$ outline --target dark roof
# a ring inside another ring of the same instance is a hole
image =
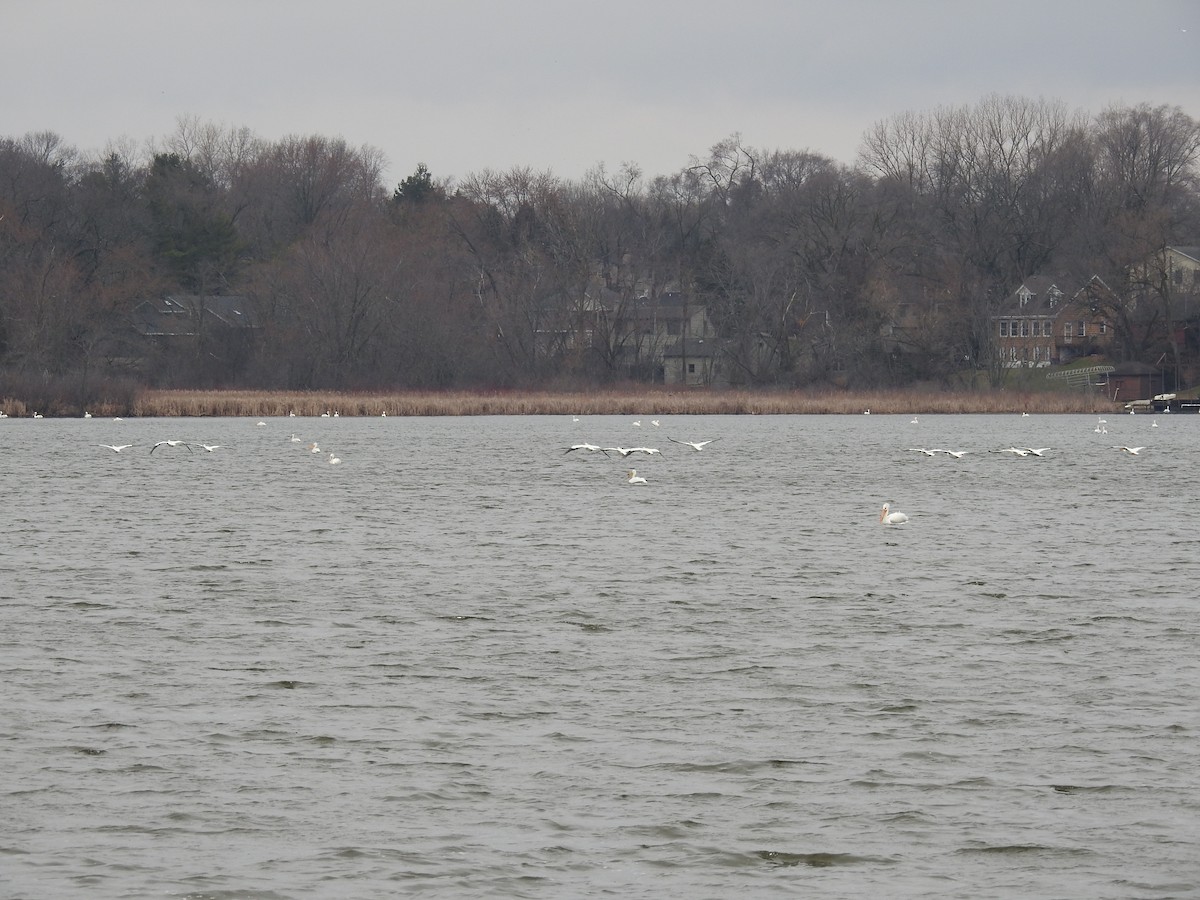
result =
[[[132,310],[132,318],[135,329],[145,336],[188,336],[197,334],[199,321],[204,318],[206,327],[218,326],[237,330],[257,327],[258,323],[251,301],[246,297],[238,295],[168,295],[143,301]]]
[[[1169,248],[1200,263],[1200,246],[1172,246]]]
[[[1061,306],[1077,289],[1065,279],[1039,275],[1034,275],[1026,278],[1006,299],[1001,308],[1001,314],[1027,316],[1056,315]]]

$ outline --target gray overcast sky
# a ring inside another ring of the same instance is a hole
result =
[[[611,169],[632,160],[650,176],[674,172],[734,131],[752,148],[812,150],[851,164],[864,131],[883,118],[945,105],[973,105],[991,93],[1064,101],[1070,108],[1096,113],[1113,104],[1174,104],[1200,119],[1200,3],[1195,0],[850,0],[605,0],[587,3],[571,0],[162,0],[0,0],[0,138],[50,129],[83,151],[99,151],[113,139],[157,140],[172,133],[180,116],[249,129],[262,138],[318,134],[376,147],[389,159],[388,179],[394,183],[425,162],[437,178],[524,165],[575,180],[602,161]]]

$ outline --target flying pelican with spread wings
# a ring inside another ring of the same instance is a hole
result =
[[[668,437],[668,440],[676,443],[692,447],[696,451],[701,451],[707,445],[712,443],[715,439],[695,442],[678,440]]]

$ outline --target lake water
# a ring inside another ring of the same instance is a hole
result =
[[[1196,511],[1200,416],[1080,416],[660,417],[661,428],[625,417],[175,419],[3,420],[0,570],[0,898],[758,897],[1157,898],[1200,896],[1200,572]],[[624,460],[562,449],[578,441],[663,449],[633,463],[649,483],[628,485]],[[912,517],[899,528],[877,524],[883,500]],[[150,446],[167,438],[223,445],[215,452]],[[1052,448],[1043,458],[987,452],[1013,445]],[[970,450],[962,459],[910,452],[915,447]],[[716,441],[697,453],[666,438]],[[1120,444],[1147,446],[1136,457],[1110,449]]]

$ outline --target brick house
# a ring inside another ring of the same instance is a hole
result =
[[[1082,284],[1069,279],[1035,275],[1028,278],[1006,299],[992,319],[997,347],[1004,365],[1011,368],[1030,367],[1046,367],[1068,363],[1073,359],[1095,353],[1104,354],[1112,347],[1114,332],[1098,299],[1112,297],[1112,292],[1097,275]]]

